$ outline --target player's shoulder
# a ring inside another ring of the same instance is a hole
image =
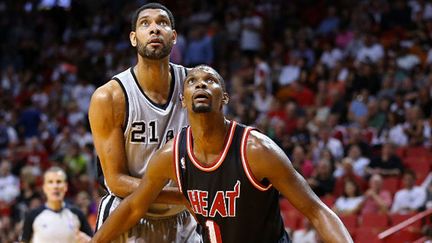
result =
[[[112,79],[103,85],[97,88],[93,94],[92,97],[92,103],[100,103],[104,104],[119,103],[124,103],[124,94],[122,89],[120,85],[117,80]]]
[[[83,217],[84,215],[84,213],[76,206],[72,204],[68,203],[66,203],[65,206],[65,208],[69,210],[74,214],[79,217]]]
[[[247,141],[247,148],[248,152],[252,152],[259,153],[264,152],[270,150],[275,146],[275,142],[270,138],[266,135],[259,131],[255,129],[250,129],[250,130]]]
[[[44,205],[40,206],[36,208],[30,210],[26,212],[25,216],[26,220],[30,220],[32,221],[46,209],[46,207],[47,206]]]

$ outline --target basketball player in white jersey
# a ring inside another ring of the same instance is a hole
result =
[[[165,6],[155,3],[149,3],[139,8],[133,17],[130,38],[131,45],[137,49],[138,61],[136,65],[116,75],[108,82],[96,90],[92,97],[89,110],[89,119],[96,149],[104,177],[103,183],[108,192],[101,200],[98,212],[97,229],[101,226],[110,213],[117,207],[121,200],[130,194],[137,188],[151,156],[187,124],[186,112],[181,107],[180,95],[184,79],[187,71],[185,67],[169,63],[169,54],[176,41],[173,15]],[[122,235],[116,242],[144,242],[148,243],[171,242],[200,242],[200,237],[196,232],[196,222],[178,201],[178,205],[158,204],[153,204],[146,217],[126,234]],[[159,202],[169,202],[176,199],[175,194],[162,193]]]

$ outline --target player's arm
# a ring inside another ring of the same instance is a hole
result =
[[[256,131],[252,131],[248,138],[248,143],[246,153],[251,170],[255,177],[260,181],[265,178],[269,179],[273,186],[281,192],[301,213],[307,217],[317,230],[324,242],[353,242],[347,230],[335,213],[330,210],[315,194],[301,175],[296,172],[288,158],[282,150],[268,137]]]
[[[126,113],[125,108],[125,98],[122,89],[116,81],[112,80],[106,84],[97,89],[92,96],[89,109],[89,119],[96,151],[100,160],[105,179],[111,191],[116,195],[120,197],[125,197],[131,194],[138,186],[140,180],[129,175],[127,167],[127,159],[125,149],[125,143],[123,133],[123,125]]]
[[[134,225],[145,215],[150,205],[156,198],[169,179],[175,179],[174,175],[172,142],[169,142],[162,148],[156,152],[149,162],[147,169],[137,189],[129,196],[120,203],[120,204],[107,219],[96,233],[92,241],[93,242],[109,242],[114,239],[122,233],[125,232]]]

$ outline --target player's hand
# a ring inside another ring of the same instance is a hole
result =
[[[91,237],[89,236],[85,233],[81,231],[78,231],[76,235],[76,242],[79,243],[89,243],[91,241]]]

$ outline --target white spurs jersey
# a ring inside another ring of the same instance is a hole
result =
[[[122,88],[125,95],[126,103],[125,129],[124,133],[125,145],[128,167],[130,175],[136,177],[141,177],[146,169],[148,162],[152,155],[179,132],[183,127],[187,125],[187,117],[185,109],[182,108],[180,96],[187,70],[182,66],[170,63],[170,70],[172,79],[168,101],[165,105],[157,105],[148,98],[139,85],[138,81],[132,68],[114,76],[113,79],[118,81]]]

